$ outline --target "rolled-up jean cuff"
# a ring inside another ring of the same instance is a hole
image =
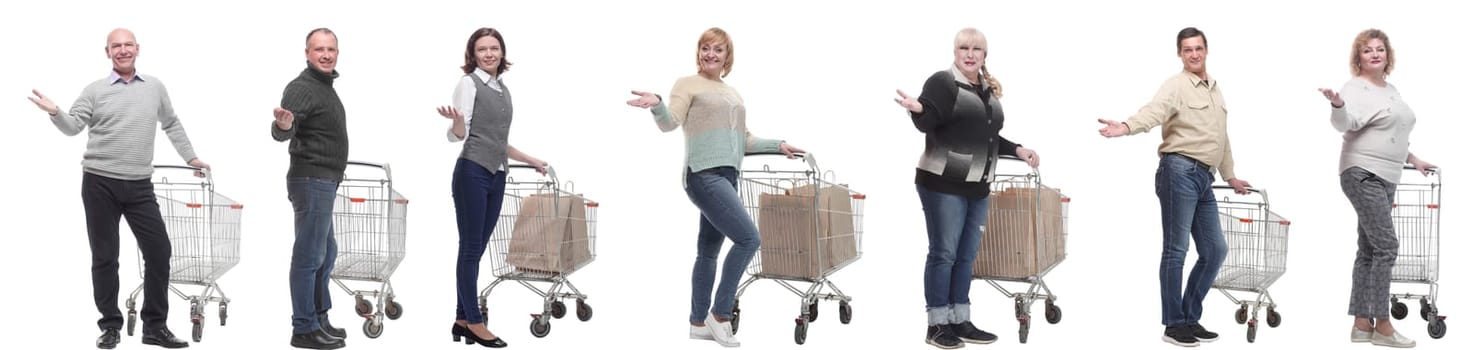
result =
[[[952,319],[955,315],[952,305],[927,309],[928,319],[928,325],[943,325],[952,323]]]
[[[952,317],[949,323],[952,324],[958,324],[963,322],[970,321],[970,304],[955,304],[951,307],[953,312]]]

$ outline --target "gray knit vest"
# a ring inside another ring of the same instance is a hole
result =
[[[476,83],[476,95],[470,123],[461,157],[481,165],[489,172],[496,172],[498,168],[507,163],[508,136],[513,113],[509,89],[503,84],[500,92],[489,87],[474,74],[468,74]]]

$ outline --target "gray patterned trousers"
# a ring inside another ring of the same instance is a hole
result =
[[[1355,210],[1358,218],[1358,246],[1352,276],[1352,288],[1348,311],[1349,315],[1366,318],[1387,318],[1389,314],[1389,293],[1392,269],[1396,260],[1399,246],[1392,220],[1392,206],[1396,193],[1396,185],[1359,167],[1353,167],[1340,174],[1341,188]]]

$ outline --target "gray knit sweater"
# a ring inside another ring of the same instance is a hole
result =
[[[175,112],[164,84],[154,76],[136,75],[131,82],[126,82],[114,75],[108,78],[100,79],[86,86],[68,111],[54,115],[49,119],[64,135],[74,136],[88,129],[88,140],[81,164],[85,172],[123,180],[139,180],[151,178],[153,172],[154,147],[157,130],[163,129],[177,152],[185,162],[195,159],[196,155],[183,126]]]

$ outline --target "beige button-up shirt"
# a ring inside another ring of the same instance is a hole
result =
[[[1164,81],[1152,100],[1124,122],[1128,129],[1128,136],[1146,132],[1157,126],[1162,126],[1163,141],[1158,150],[1159,154],[1176,153],[1195,159],[1217,170],[1224,181],[1235,179],[1231,146],[1227,133],[1227,109],[1216,80],[1202,78],[1185,70]]]

